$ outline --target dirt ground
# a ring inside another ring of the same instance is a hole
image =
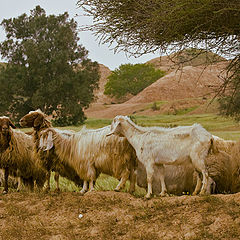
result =
[[[79,239],[112,239],[119,240],[140,239],[144,240],[167,239],[239,239],[240,233],[240,193],[229,195],[195,196],[174,196],[161,198],[156,196],[150,200],[146,200],[142,198],[138,198],[127,193],[108,191],[97,191],[80,196],[74,192],[52,193],[47,194],[41,193],[18,193],[14,192],[0,196],[0,240],[25,239],[70,240]]]

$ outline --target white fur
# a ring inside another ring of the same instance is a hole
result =
[[[159,173],[161,181],[161,188],[162,190],[161,195],[165,195],[167,190],[165,185],[164,176],[164,169],[163,164],[170,164],[175,165],[184,164],[187,162],[191,162],[195,170],[202,173],[203,177],[203,183],[201,188],[201,180],[199,174],[196,187],[194,193],[195,195],[202,188],[200,194],[205,194],[207,189],[208,181],[208,174],[205,163],[205,159],[208,153],[211,143],[212,136],[200,124],[195,124],[191,126],[187,126],[172,128],[150,128],[146,127],[146,128],[138,126],[131,121],[127,116],[118,116],[114,118],[111,127],[111,132],[107,135],[115,134],[121,136],[125,136],[131,145],[133,146],[136,151],[137,156],[140,162],[145,166],[147,174],[148,189],[146,197],[149,198],[152,193],[152,182],[154,170],[154,165],[158,165],[161,170]]]

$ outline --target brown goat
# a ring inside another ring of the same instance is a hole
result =
[[[124,187],[127,180],[130,179],[130,185],[129,192],[132,193],[135,189],[135,175],[136,159],[137,159],[135,151],[126,138],[121,138],[114,136],[107,137],[106,135],[110,130],[110,125],[99,129],[83,129],[69,137],[65,136],[54,129],[49,128],[49,129],[41,132],[40,147],[47,152],[53,149],[61,162],[65,162],[72,166],[84,181],[83,187],[80,193],[84,194],[88,189],[87,183],[89,182],[89,191],[94,190],[94,183],[101,172],[114,177],[120,180],[114,191],[118,191]]]
[[[4,117],[0,117],[0,158],[0,168],[4,168],[4,175],[5,181],[3,194],[8,192],[8,174],[18,177],[24,184],[29,186],[32,191],[33,189],[35,180],[37,187],[42,188],[46,179],[46,173],[41,167],[37,166],[36,162],[32,154],[33,148],[32,137],[18,130],[14,130],[15,126],[8,117],[2,116]]]
[[[60,191],[59,184],[59,174],[63,177],[64,177],[74,182],[76,185],[81,186],[83,181],[80,179],[78,175],[72,167],[65,163],[63,163],[57,160],[57,156],[55,155],[54,151],[50,151],[47,153],[43,151],[39,148],[40,135],[41,131],[45,130],[51,127],[52,127],[51,122],[48,120],[46,115],[39,109],[35,111],[30,111],[30,112],[20,119],[20,125],[23,127],[32,127],[34,131],[33,130],[34,142],[34,153],[39,160],[40,164],[43,168],[47,170],[48,174],[48,178],[47,189],[45,190],[49,191],[50,189],[50,177],[51,171],[55,171],[55,179],[57,186],[57,191]],[[71,132],[66,133],[63,131],[66,135],[71,135]]]

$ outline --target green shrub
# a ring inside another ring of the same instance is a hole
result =
[[[136,95],[140,92],[145,88],[160,78],[164,76],[164,72],[160,70],[156,70],[153,65],[149,64],[123,64],[117,69],[112,72],[108,78],[108,80],[105,86],[105,89],[104,94],[109,95],[118,99],[127,95],[128,94]]]

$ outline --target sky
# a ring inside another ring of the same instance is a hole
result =
[[[53,14],[58,15],[68,11],[70,18],[74,18],[78,25],[78,26],[82,25],[91,24],[91,18],[84,16],[82,11],[76,6],[77,0],[6,0],[0,0],[0,23],[3,19],[7,19],[17,17],[24,13],[30,16],[30,10],[34,9],[38,4],[45,10],[47,15]],[[114,51],[107,45],[99,45],[99,43],[95,36],[89,31],[79,32],[80,42],[89,52],[88,56],[92,61],[96,61],[101,64],[103,64],[113,70],[117,68],[122,64],[126,64],[129,63],[134,64],[139,63],[143,63],[154,58],[159,57],[159,54],[147,54],[137,58],[128,56],[123,52],[118,53],[114,54]],[[0,25],[0,41],[5,41],[5,32]]]

